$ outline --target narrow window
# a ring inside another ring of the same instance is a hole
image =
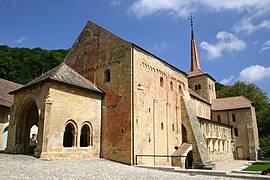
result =
[[[75,146],[75,128],[73,124],[72,123],[68,123],[65,128],[64,136],[63,145],[65,147],[70,147]]]
[[[110,70],[108,69],[107,68],[104,72],[104,82],[110,82]]]
[[[221,119],[220,115],[219,114],[217,117],[217,119],[220,123]]]
[[[90,125],[85,124],[85,126],[84,124],[81,130],[80,143],[80,147],[87,147],[93,144],[91,144],[92,140],[92,136],[91,138],[92,134],[91,130],[89,126]]]
[[[196,84],[195,86],[195,90],[198,90],[198,86]]]
[[[236,128],[234,128],[234,132],[235,136],[238,136],[238,129]]]
[[[174,131],[174,124],[172,124],[172,131]]]
[[[160,87],[164,87],[164,82],[163,77],[160,77]]]
[[[172,92],[173,90],[173,82],[171,80],[170,84],[170,88]]]
[[[179,94],[182,94],[182,90],[181,85],[178,86]]]
[[[235,122],[236,122],[236,118],[235,114],[232,114],[232,121]]]
[[[198,84],[198,88],[200,91],[201,87],[201,84]]]
[[[161,130],[165,129],[164,128],[163,121],[161,124]]]

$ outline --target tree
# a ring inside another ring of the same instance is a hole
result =
[[[47,71],[53,68],[62,62],[68,51],[66,50],[46,50],[39,48],[30,49],[28,48],[11,48],[7,46],[3,45],[0,48],[0,78],[15,82],[22,84],[28,83],[28,82],[41,75]]]

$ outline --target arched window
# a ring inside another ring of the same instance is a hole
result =
[[[104,82],[110,82],[110,70],[108,69],[107,68],[104,72]]]
[[[180,94],[184,93],[182,92],[182,88],[181,85],[178,85],[179,94]]]
[[[238,136],[238,129],[236,128],[234,128],[234,132],[235,136]]]
[[[163,121],[161,124],[161,130],[165,129],[164,128]]]
[[[72,124],[71,122],[67,124],[65,128],[64,136],[63,145],[65,147],[71,147],[76,145],[76,141],[75,137],[76,131],[75,133],[75,128],[73,124],[73,122]]]
[[[80,143],[80,147],[85,147],[92,146],[93,144],[93,137],[92,137],[93,135],[91,126],[87,125],[89,124],[84,124],[81,130]]]
[[[171,80],[170,85],[170,90],[173,91],[173,82]]]
[[[163,77],[160,77],[160,87],[164,87],[164,82]]]

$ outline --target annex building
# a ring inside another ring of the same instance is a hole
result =
[[[215,78],[201,70],[193,29],[191,29],[191,68],[189,72],[184,72],[171,65],[135,44],[122,39],[92,22],[88,22],[68,53],[63,63],[34,80],[10,93],[15,97],[8,129],[8,144],[6,151],[11,153],[28,154],[33,154],[38,157],[50,159],[69,158],[103,158],[127,164],[175,165],[183,167],[208,167],[218,160],[248,159],[257,160],[259,147],[258,134],[255,112],[252,102],[243,97],[236,97],[216,99]],[[37,135],[30,133],[32,126],[37,126]]]

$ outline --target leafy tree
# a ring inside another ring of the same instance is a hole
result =
[[[46,50],[39,48],[30,49],[28,48],[11,48],[7,46],[3,45],[0,48],[0,78],[23,84],[28,82],[41,75],[47,71],[53,68],[62,62],[68,51],[66,50]]]

